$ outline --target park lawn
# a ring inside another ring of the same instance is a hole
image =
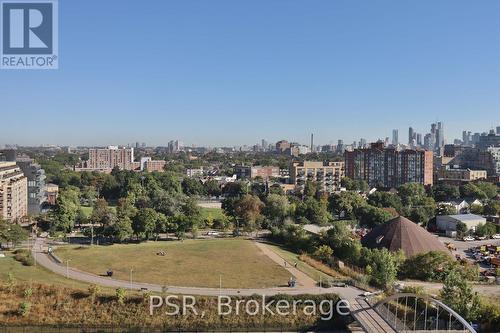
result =
[[[209,216],[213,219],[223,218],[224,217],[224,213],[222,209],[220,208],[213,208],[201,207],[201,214],[203,219],[207,219]]]
[[[82,282],[69,279],[54,273],[38,265],[36,266],[25,266],[21,263],[15,260],[12,252],[6,251],[2,251],[7,256],[4,258],[0,258],[0,283],[7,283],[9,274],[11,273],[15,281],[22,282],[38,282],[44,284],[62,286],[77,289],[86,290],[89,286],[89,284]],[[111,289],[107,290],[103,287],[103,291],[111,291]]]
[[[252,241],[240,239],[208,240],[165,241],[136,244],[118,244],[107,246],[82,247],[78,246],[67,246],[56,249],[56,254],[63,260],[70,260],[70,266],[96,274],[104,274],[108,269],[112,269],[114,273],[113,278],[129,281],[130,276],[130,270],[133,269],[132,276],[134,281],[151,283],[168,286],[207,287],[218,288],[221,277],[223,288],[259,288],[284,286],[289,278],[289,273],[282,267],[273,261],[260,251]],[[156,255],[160,251],[165,251],[167,255],[163,256]]]
[[[299,259],[300,255],[296,253],[287,250],[277,245],[269,244],[266,245],[290,264],[292,265],[297,262],[297,269],[298,269],[313,279],[318,282],[322,281],[331,280],[332,276],[326,274],[318,270],[304,262]]]

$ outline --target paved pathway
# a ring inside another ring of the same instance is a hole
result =
[[[309,288],[313,288],[317,286],[317,282],[304,273],[293,266],[293,263],[288,263],[285,265],[286,260],[280,256],[272,250],[265,244],[261,242],[255,242],[256,246],[266,255],[272,260],[283,267],[288,271],[295,277],[296,281],[299,286]]]
[[[316,286],[314,280],[293,267],[287,267],[288,271],[297,278],[299,285],[294,288],[281,287],[258,289],[242,289],[183,287],[173,286],[168,286],[167,292],[174,294],[182,294],[212,296],[224,295],[233,296],[247,296],[255,294],[265,295],[286,294],[294,295],[305,294],[323,294],[334,293],[345,299],[352,300],[363,292],[355,287],[344,287],[320,288]],[[136,290],[146,289],[151,291],[162,292],[162,286],[154,284],[134,282],[114,279],[85,272],[58,263],[42,249],[46,249],[45,239],[38,238],[32,250],[37,263],[53,272],[71,279],[82,281],[87,283],[96,284],[109,287],[118,288],[118,287]],[[259,248],[274,261],[283,265],[283,259],[265,245],[261,243],[256,243]]]

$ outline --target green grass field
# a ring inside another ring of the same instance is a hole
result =
[[[183,242],[174,241],[168,242],[152,242],[137,244],[85,247],[75,246],[62,247],[56,250],[56,254],[63,260],[70,260],[70,266],[97,274],[104,274],[108,268],[114,271],[114,278],[125,280],[129,280],[130,269],[133,269],[133,281],[145,282],[168,286],[219,287],[219,278],[222,277],[222,288],[256,288],[273,287],[285,285],[290,276],[286,270],[263,254],[251,241],[238,239],[228,240],[187,240]],[[166,250],[166,256],[160,256],[155,253]]]
[[[220,218],[224,216],[224,213],[222,209],[218,208],[211,208],[201,207],[201,214],[203,219],[207,219],[209,216],[213,219],[215,219]]]

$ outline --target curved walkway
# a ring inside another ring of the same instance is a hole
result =
[[[353,287],[341,287],[323,288],[317,287],[315,281],[304,273],[293,267],[287,265],[286,269],[297,278],[298,286],[293,288],[281,287],[257,289],[242,289],[187,287],[167,286],[167,292],[173,294],[201,295],[206,296],[217,296],[221,295],[234,296],[247,296],[255,294],[265,295],[286,294],[292,295],[307,294],[325,294],[334,293],[338,295],[343,299],[352,300],[363,291]],[[97,284],[108,287],[119,288],[123,288],[135,290],[146,290],[157,292],[162,292],[162,286],[154,284],[134,282],[109,278],[78,270],[58,263],[42,249],[47,248],[47,246],[44,239],[38,237],[32,250],[36,262],[42,266],[55,273],[72,279],[81,281],[92,284]],[[283,259],[264,244],[256,242],[256,244],[259,249],[270,258],[278,264],[283,265],[284,263]]]

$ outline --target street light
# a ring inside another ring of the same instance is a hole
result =
[[[69,265],[70,259],[66,260],[66,278],[69,279]]]
[[[132,290],[133,289],[132,286],[132,276],[133,270],[131,267],[130,272],[130,289]]]

